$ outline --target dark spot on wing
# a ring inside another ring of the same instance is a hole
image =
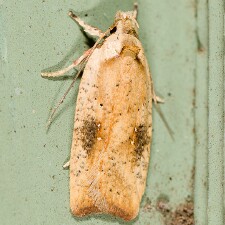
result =
[[[117,31],[117,27],[115,26],[111,31],[110,29],[110,34],[112,34],[116,32]]]
[[[135,134],[136,132],[135,148],[135,152],[138,159],[140,159],[144,150],[144,147],[150,143],[150,137],[148,137],[147,132],[147,127],[144,125],[139,125],[137,128]]]
[[[97,139],[98,125],[94,119],[93,118],[89,120],[85,120],[83,123],[83,125],[80,129],[82,145],[83,149],[87,151],[87,153],[89,153],[95,143]]]
[[[135,29],[129,29],[127,32],[127,34],[129,34],[137,38],[138,39],[139,38],[137,32],[136,33]]]

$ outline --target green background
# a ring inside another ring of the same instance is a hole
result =
[[[71,83],[71,79],[42,79],[39,73],[44,70],[62,68],[68,65],[88,48],[87,41],[77,25],[66,14],[71,9],[88,23],[105,31],[112,23],[117,10],[132,10],[134,1],[104,0],[81,1],[71,0],[20,0],[12,1],[0,0],[0,120],[0,216],[1,224],[8,225],[30,224],[34,225],[95,224],[126,224],[121,220],[110,216],[100,215],[91,216],[79,219],[72,217],[69,208],[69,171],[62,169],[62,165],[68,160],[72,136],[74,112],[79,83],[78,81],[58,111],[48,132],[45,128],[51,109],[56,105]],[[154,108],[153,139],[146,191],[142,201],[139,216],[129,224],[172,225],[181,210],[187,208],[189,212],[182,215],[188,220],[192,219],[192,203],[194,199],[195,225],[218,225],[223,224],[223,118],[223,17],[224,9],[222,0],[181,0],[139,0],[139,11],[138,20],[140,27],[140,35],[150,66],[156,93],[166,101],[160,108],[174,133],[174,141],[170,136],[162,120]]]

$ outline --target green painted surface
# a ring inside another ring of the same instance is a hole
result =
[[[208,106],[208,97],[206,93],[208,92],[208,9],[207,0],[199,0],[196,9],[196,35],[198,40],[197,45],[198,50],[196,57],[196,68],[195,91],[196,95],[195,104],[195,134],[196,132],[195,141],[195,180],[194,192],[195,202],[195,219],[197,225],[207,225],[207,191],[208,185],[207,180],[208,166],[207,168],[208,154],[207,142],[208,134],[208,126],[207,122],[208,112],[207,110]]]
[[[208,173],[209,177],[208,188],[208,224],[211,225],[217,224],[218,225],[222,225],[225,223],[224,218],[224,5],[224,1],[220,0],[214,1],[209,1],[209,124],[208,122],[209,128],[208,144],[209,149],[208,158]]]
[[[59,100],[71,83],[71,79],[63,80],[49,80],[41,78],[40,72],[52,66],[57,67],[64,67],[88,48],[86,41],[79,28],[67,15],[68,10],[72,9],[87,22],[104,30],[110,25],[117,10],[132,10],[133,1],[106,0],[80,1],[71,0],[15,1],[8,1],[0,0],[0,79],[1,84],[0,95],[0,136],[1,140],[0,169],[0,217],[2,224],[8,225],[15,224],[51,225],[76,224],[123,224],[124,222],[116,218],[102,215],[78,219],[71,216],[69,209],[69,173],[61,168],[69,156],[72,135],[74,111],[79,81],[75,86],[57,113],[49,132],[46,132],[46,123],[50,110]],[[208,49],[207,36],[207,0],[194,1],[140,0],[138,21],[140,26],[140,38],[143,43],[151,69],[157,94],[164,98],[166,103],[159,106],[174,133],[174,141],[170,136],[158,113],[154,109],[154,128],[151,158],[146,190],[142,202],[139,217],[129,224],[152,224],[157,225],[170,224],[169,220],[176,214],[172,212],[191,205],[187,203],[194,197],[196,202],[195,212],[196,224],[206,225],[207,181],[207,88],[208,83],[207,66]],[[162,216],[163,207],[171,210]],[[195,189],[193,189],[194,171],[195,175]],[[199,47],[199,40],[202,48]]]

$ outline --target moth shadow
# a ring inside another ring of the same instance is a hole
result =
[[[139,219],[139,215],[133,220],[128,222],[121,219],[121,218],[110,215],[102,214],[91,214],[93,215],[88,215],[84,217],[78,218],[80,217],[76,217],[72,215],[73,218],[77,223],[82,222],[91,222],[89,221],[93,219],[98,220],[100,220],[104,223],[102,224],[107,224],[115,222],[121,225],[132,225],[136,223]]]

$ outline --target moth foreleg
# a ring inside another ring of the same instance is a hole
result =
[[[43,77],[56,77],[64,75],[65,73],[69,71],[73,68],[77,66],[85,60],[89,55],[91,51],[91,49],[88,50],[81,56],[70,65],[67,67],[61,70],[52,72],[42,72],[41,75]]]
[[[84,31],[93,36],[97,36],[100,37],[105,33],[103,32],[99,29],[90,25],[86,24],[83,20],[78,17],[71,11],[68,14],[70,17],[84,29]]]

